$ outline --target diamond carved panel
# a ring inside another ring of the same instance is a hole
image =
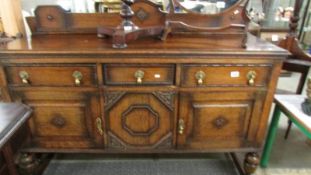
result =
[[[136,13],[136,17],[142,22],[148,19],[149,17],[149,13],[147,11],[142,8],[140,8]]]
[[[229,122],[225,117],[221,116],[217,117],[213,122],[214,126],[219,129],[223,128],[223,127],[229,123]]]
[[[155,111],[149,106],[147,105],[131,105],[127,110],[122,113],[122,128],[128,132],[130,134],[134,136],[149,136],[159,128],[159,114]]]

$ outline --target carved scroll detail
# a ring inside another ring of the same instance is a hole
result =
[[[175,92],[171,91],[166,92],[162,91],[157,91],[153,92],[153,95],[156,97],[166,106],[172,111],[174,110],[174,98]]]
[[[173,141],[172,134],[173,133],[170,133],[167,135],[159,141],[155,148],[158,149],[165,149],[172,148]]]
[[[107,110],[112,106],[120,99],[123,98],[121,97],[127,93],[124,91],[109,91],[104,93],[105,105],[105,110]]]
[[[109,131],[108,134],[109,138],[108,141],[109,139],[108,146],[109,148],[118,149],[126,149],[126,147],[124,143],[119,139],[111,133]]]

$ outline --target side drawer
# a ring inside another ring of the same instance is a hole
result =
[[[7,79],[9,84],[15,86],[74,86],[89,86],[96,85],[96,80],[97,78],[96,73],[96,69],[95,65],[37,65],[33,66],[32,64],[28,66],[8,66],[5,68],[7,75]]]
[[[190,65],[183,65],[182,75],[181,79],[182,83],[182,86],[188,87],[203,86],[260,86],[258,87],[266,86],[269,80],[270,74],[272,68],[272,64],[260,64],[256,65],[242,64],[214,64],[198,65],[194,65],[188,64]]]
[[[104,64],[104,70],[105,84],[108,85],[173,85],[175,78],[175,65],[165,64],[110,64]]]

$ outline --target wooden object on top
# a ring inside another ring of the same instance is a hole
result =
[[[193,13],[189,12],[184,14],[174,12],[174,5],[168,13],[161,10],[162,6],[147,0],[123,0],[120,15],[116,14],[103,14],[99,13],[93,14],[88,14],[68,13],[59,7],[51,6],[42,6],[37,8],[35,18],[31,17],[27,19],[33,34],[62,33],[94,33],[97,31],[99,37],[112,36],[113,48],[124,48],[128,45],[126,43],[141,37],[155,36],[165,41],[169,34],[178,34],[193,35],[194,33],[199,37],[209,37],[213,35],[225,36],[238,41],[240,47],[245,47],[246,35],[249,19],[245,10],[248,0],[241,0],[231,7],[222,12],[213,15]]]
[[[129,0],[120,0],[122,1],[122,5],[120,13],[121,18],[123,18],[122,22],[116,27],[99,26],[98,29],[98,36],[100,37],[104,37],[108,36],[112,37],[112,44],[113,48],[126,48],[127,46],[127,42],[138,39],[139,38],[145,36],[159,36],[163,33],[164,26],[159,25],[155,26],[140,28],[135,24],[132,22],[132,18],[135,14],[131,7],[133,4],[139,2],[139,1]],[[138,9],[140,10],[136,14],[139,19],[144,20],[148,20],[148,13],[142,9]],[[160,13],[161,6],[154,3],[150,1],[141,1],[142,2],[147,4],[154,8],[156,12]]]
[[[176,7],[181,6],[178,0],[170,0],[170,10],[167,15],[166,22],[166,33],[173,32],[171,33],[178,32],[194,32],[199,33],[201,32],[206,34],[217,35],[221,35],[226,36],[226,34],[240,34],[242,39],[248,29],[248,23],[250,19],[247,15],[246,8],[248,0],[241,0],[237,2],[232,6],[225,10],[216,14],[202,14],[190,11],[183,7],[180,7],[187,13],[181,13],[175,12]]]
[[[22,104],[0,103],[0,148],[2,147],[19,128],[30,116],[32,110],[28,107]]]
[[[92,34],[97,34],[97,28],[100,26],[105,26],[113,28],[118,26],[122,21],[120,14],[114,13],[70,13],[58,6],[37,6],[35,13],[35,17],[26,17],[27,22],[33,35],[48,34],[81,34],[85,33]],[[165,21],[165,17],[162,13],[162,16],[155,12],[159,8],[154,8],[154,4],[148,1],[144,1],[140,0],[135,3],[131,6],[135,14],[132,18],[133,23],[140,28],[164,25]],[[143,7],[148,18],[137,17],[137,11]]]

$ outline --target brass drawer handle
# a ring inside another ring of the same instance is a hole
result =
[[[76,86],[77,84],[77,86],[81,85],[81,83],[83,76],[81,72],[79,71],[74,71],[72,75],[73,76],[75,80],[74,81]]]
[[[136,77],[136,82],[139,84],[141,84],[143,80],[142,80],[144,77],[144,71],[140,70],[137,70],[134,75],[135,79]]]
[[[99,117],[97,118],[96,119],[96,126],[99,134],[102,136],[104,132],[102,126],[102,121],[100,117]]]
[[[257,75],[255,71],[250,71],[247,73],[248,85],[253,86],[254,86],[255,82],[256,76]]]
[[[198,85],[202,85],[203,83],[203,81],[206,76],[205,72],[201,71],[197,71],[199,72],[196,72],[195,77],[197,79],[197,83]]]
[[[30,77],[28,73],[25,71],[21,71],[20,70],[19,75],[21,79],[23,84],[29,84],[29,77]]]
[[[181,136],[184,132],[185,126],[185,123],[183,119],[179,119],[178,124],[178,132]]]

